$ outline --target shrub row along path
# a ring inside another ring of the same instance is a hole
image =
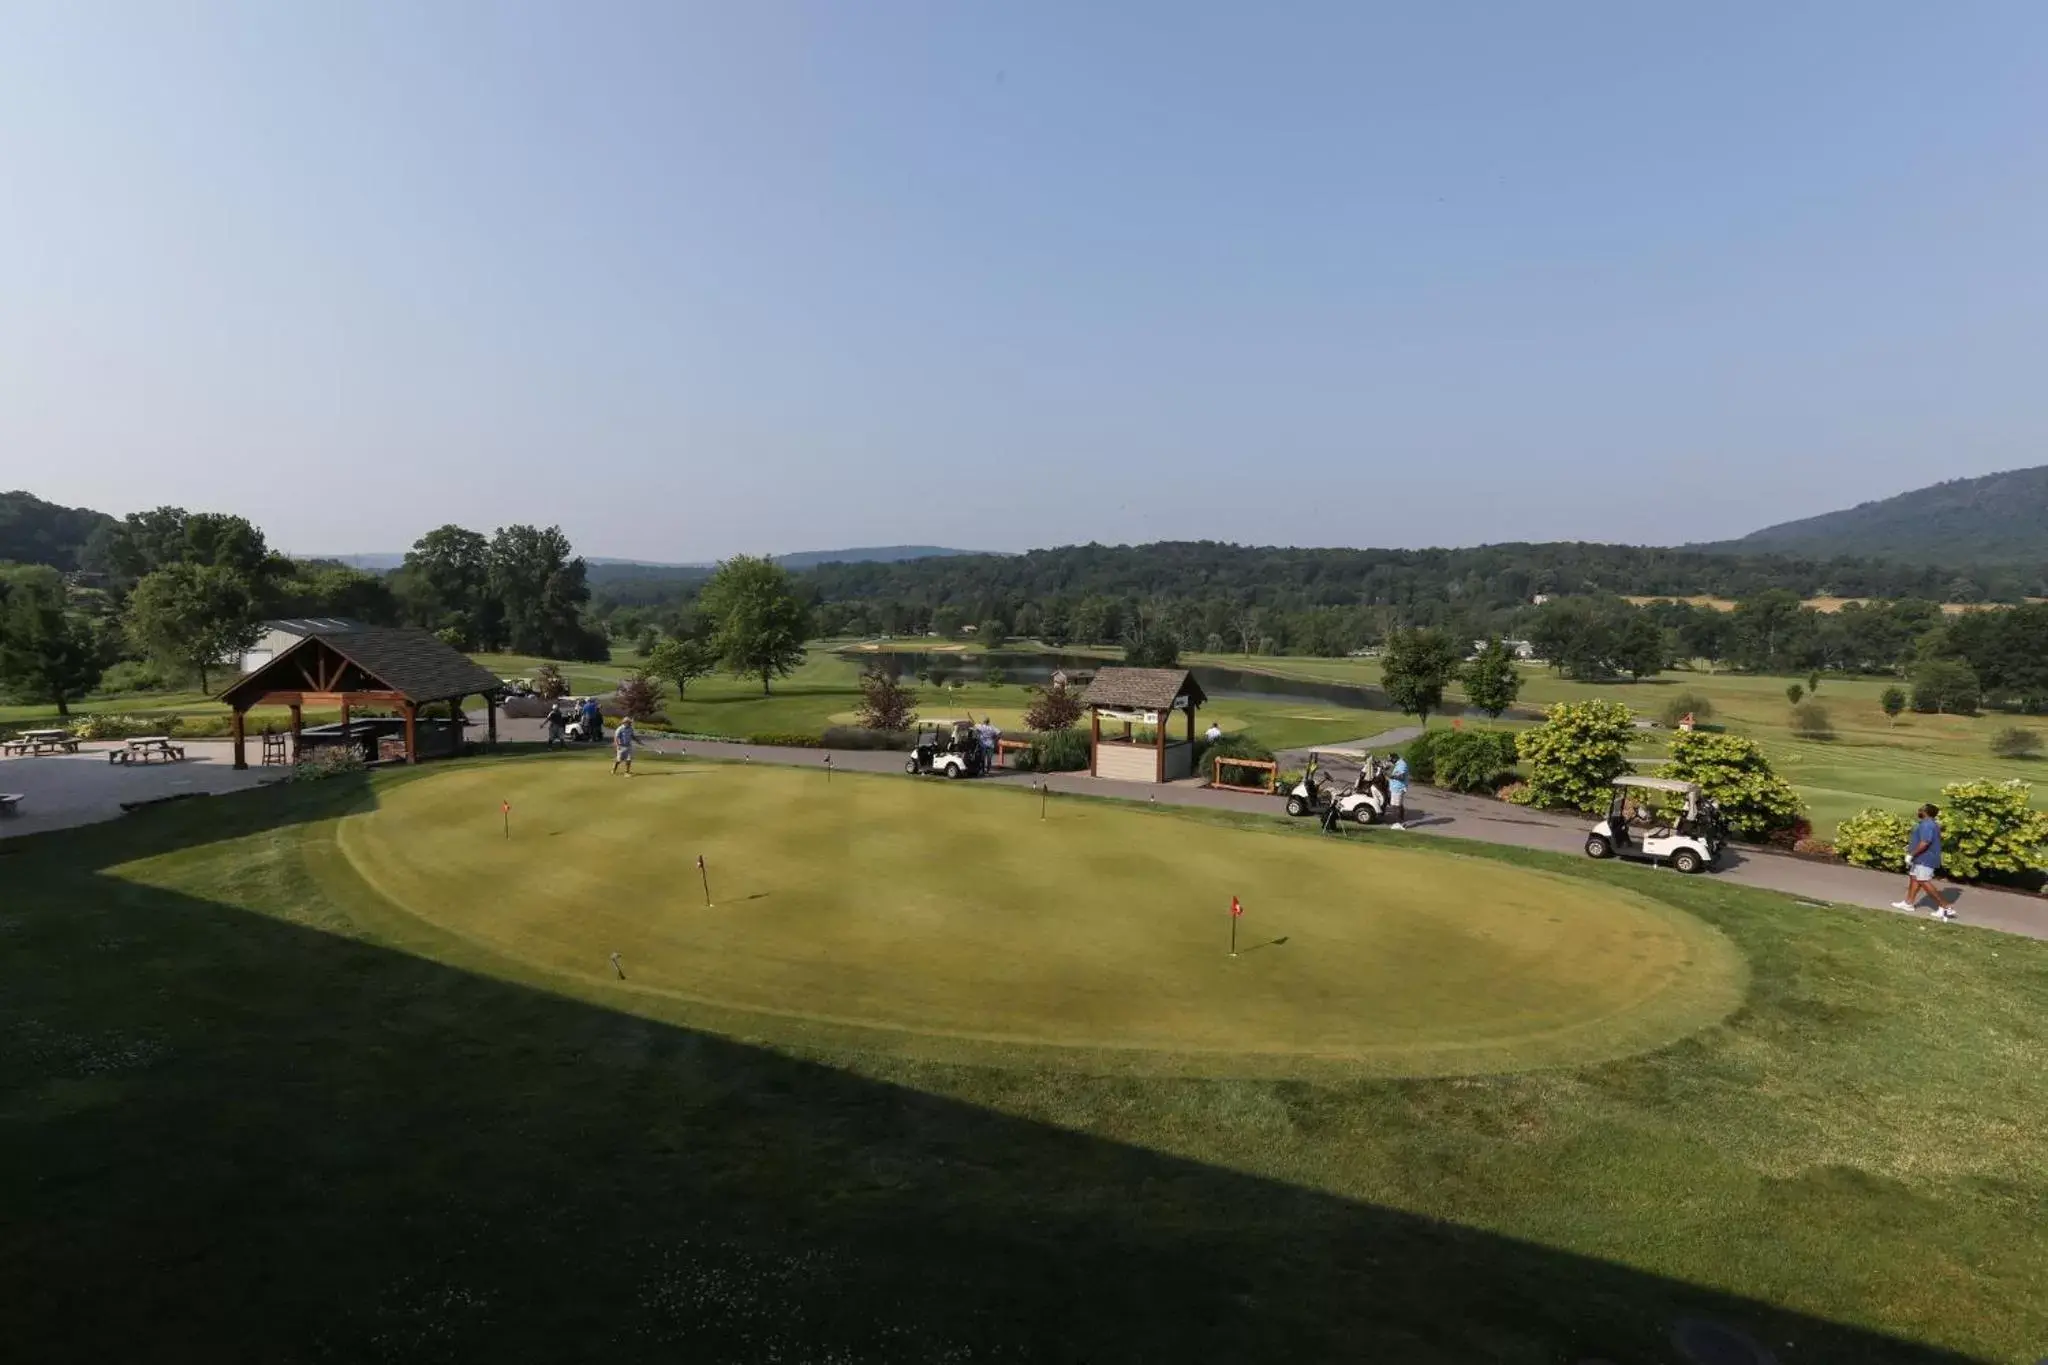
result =
[[[1422,787],[1411,794],[1409,831],[1569,854],[1582,853],[1588,820],[1511,806],[1495,800]],[[1732,846],[1714,876],[1803,899],[1888,911],[1904,889],[1903,867],[1899,875]],[[835,770],[901,774],[904,755],[891,751],[786,748],[706,741],[656,740],[642,744],[649,751],[722,760],[822,767],[828,754]],[[1213,790],[1189,784],[1150,786],[1107,781],[1081,773],[1045,775],[1051,792],[1278,816],[1279,798]],[[2034,896],[1979,887],[1949,885],[1944,891],[1966,924],[2048,940],[2048,902]],[[1401,742],[1401,730],[1351,744],[1331,747],[1384,748]],[[1006,772],[981,780],[1016,785],[1036,785],[1038,774]],[[520,721],[501,722],[501,735],[525,738]],[[1345,837],[1377,837],[1380,832],[1348,827]],[[593,753],[610,762],[607,746]]]

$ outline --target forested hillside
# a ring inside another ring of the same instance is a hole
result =
[[[2005,563],[2022,564],[2036,571],[2048,557],[2048,465],[1944,482],[1835,512],[1770,526],[1737,540],[1700,548],[1741,553],[1785,553],[1822,556],[1853,554],[1910,562],[1952,565]]]
[[[0,492],[0,562],[46,565],[66,572],[79,568],[83,554],[94,534],[113,524],[114,518],[91,509],[62,507],[22,490]]]
[[[1165,542],[1141,546],[1075,546],[1010,556],[976,555],[888,564],[827,564],[802,575],[821,601],[916,609],[955,608],[973,620],[990,605],[1084,599],[1223,599],[1267,607],[1389,607],[1408,620],[1426,622],[1466,613],[1526,605],[1538,595],[1716,596],[1741,599],[1772,588],[1812,596],[1995,600],[2039,594],[2039,577],[2010,570],[1960,574],[1927,566],[1843,559],[1829,561],[1581,543],[1507,544],[1464,549],[1398,550],[1264,548],[1204,542]]]

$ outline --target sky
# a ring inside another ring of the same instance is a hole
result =
[[[904,542],[992,549],[1203,538],[1270,544],[1419,546],[1562,538],[1669,544],[1718,538],[1945,479],[2048,461],[2048,4],[2019,3],[1565,4],[860,3],[121,3],[26,0],[0,7],[0,485],[119,513],[167,503],[246,514],[293,553],[398,551],[436,524],[559,523],[586,554],[668,560]]]

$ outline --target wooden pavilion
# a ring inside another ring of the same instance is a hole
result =
[[[437,742],[428,746],[433,752],[459,753],[466,698],[480,695],[487,705],[489,742],[496,743],[496,702],[506,688],[502,680],[426,630],[407,628],[358,627],[310,633],[230,686],[218,698],[231,707],[235,769],[245,769],[245,720],[249,708],[259,705],[286,705],[291,713],[291,757],[295,762],[308,738],[365,748],[372,759],[388,755],[412,764],[422,756],[421,728],[430,724]],[[309,733],[302,725],[305,705],[340,706],[340,725]],[[397,712],[395,720],[352,722],[352,708],[373,707]],[[440,702],[449,705],[446,720],[424,718],[423,709]]]
[[[1118,780],[1161,783],[1191,776],[1195,743],[1195,711],[1208,698],[1188,670],[1103,667],[1097,673],[1081,699],[1091,714],[1091,775]],[[1169,739],[1175,712],[1184,719],[1184,738]],[[1122,737],[1103,738],[1103,721],[1122,724]],[[1134,739],[1134,729],[1141,724],[1153,730],[1150,741]]]

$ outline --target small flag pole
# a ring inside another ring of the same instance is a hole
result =
[[[711,895],[708,884],[708,872],[704,857],[700,854],[697,858],[697,863],[702,881],[706,907],[711,909],[712,903]]]
[[[610,954],[610,961],[619,980],[624,980],[625,976],[621,961],[621,954],[615,951]]]
[[[511,808],[509,800],[501,801],[501,811],[504,829],[504,838],[509,841],[509,815]]]
[[[1046,817],[1046,807],[1047,783],[1042,777],[1039,783],[1039,787],[1041,794],[1041,821],[1044,821]]]
[[[1236,947],[1238,922],[1242,914],[1241,903],[1237,897],[1233,895],[1230,912],[1230,924],[1231,928],[1229,956],[1233,958],[1239,957]]]
[[[827,774],[828,785],[830,784],[832,772],[832,758],[829,752],[824,755],[823,761]]]

